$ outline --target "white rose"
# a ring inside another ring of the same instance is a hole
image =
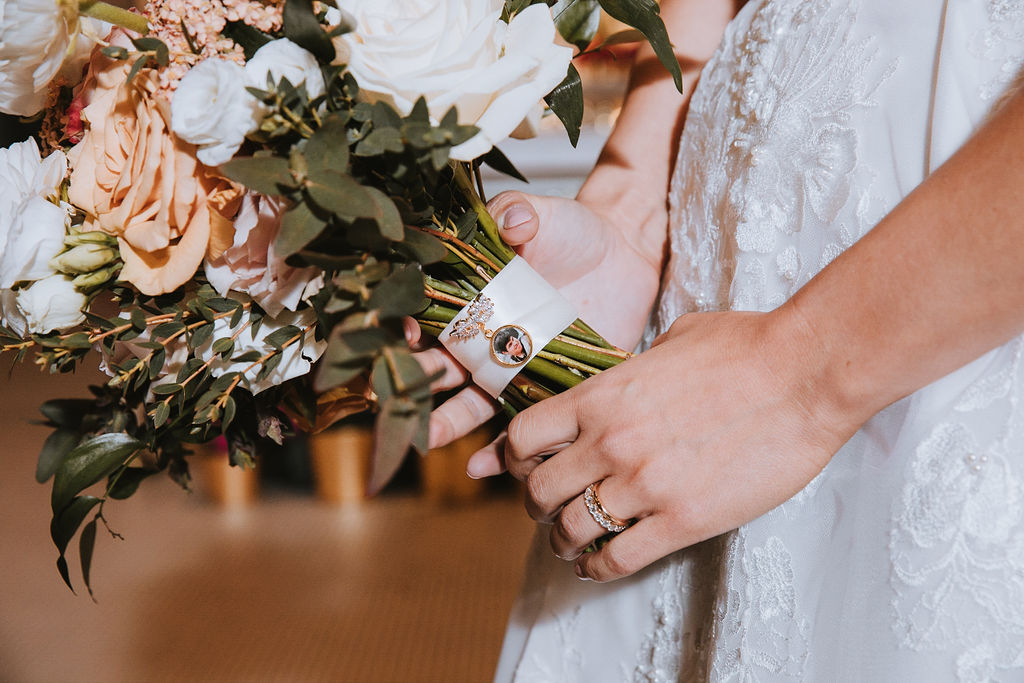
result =
[[[0,0],[0,111],[23,116],[34,115],[45,105],[48,85],[61,68],[70,47],[77,20],[77,3],[61,2],[54,0]]]
[[[245,136],[256,130],[259,124],[259,101],[246,91],[245,69],[235,62],[212,57],[202,62],[188,72],[180,82],[172,100],[171,128],[177,136],[198,146],[197,157],[204,164],[211,167],[220,165],[231,159],[244,141]]]
[[[316,58],[309,52],[287,39],[279,39],[267,43],[258,49],[245,66],[246,85],[266,90],[268,73],[276,84],[286,77],[293,87],[305,82],[306,90],[312,100],[326,92],[323,76]]]
[[[71,280],[60,274],[55,274],[38,281],[16,293],[16,301],[17,309],[27,322],[27,331],[33,333],[47,333],[53,331],[64,331],[85,321],[83,310],[87,304],[87,298],[77,290]],[[7,317],[5,308],[5,317],[13,328],[13,316]]]
[[[285,309],[294,311],[303,300],[316,293],[323,285],[322,272],[316,268],[296,268],[288,265],[274,252],[274,242],[280,230],[282,206],[277,199],[249,192],[243,197],[240,210],[234,221],[235,232],[233,244],[215,259],[208,259],[205,264],[205,273],[210,283],[220,295],[225,296],[231,291],[244,293],[251,297],[271,316],[279,315]]]
[[[317,341],[311,329],[301,342],[291,344],[283,350],[280,364],[263,379],[255,381],[262,367],[248,362],[235,362],[218,356],[210,365],[211,375],[218,377],[229,372],[244,372],[252,393],[256,394],[292,379],[309,373],[313,363],[323,354],[327,346],[326,341]],[[196,349],[196,356],[208,363],[215,355],[212,350],[213,342],[220,338],[234,337],[235,343],[231,357],[235,357],[250,351],[257,351],[263,356],[274,349],[263,340],[270,334],[288,325],[293,325],[302,330],[314,323],[316,319],[315,312],[309,308],[298,312],[286,311],[277,316],[266,316],[255,338],[247,321],[247,316],[243,316],[244,329],[230,328],[230,319],[226,317],[215,320],[213,336],[205,344]],[[245,301],[243,296],[231,296],[236,300]]]
[[[338,7],[354,20],[356,29],[335,39],[339,62],[346,63],[366,98],[388,102],[404,115],[409,113],[420,94],[426,98],[431,117],[438,122],[452,105],[457,107],[459,123],[477,125],[481,133],[450,151],[453,159],[468,161],[479,156],[510,135],[538,105],[539,101],[565,78],[573,50],[555,43],[556,31],[549,9],[544,4],[532,5],[514,16],[508,25],[499,19],[505,2],[499,0],[379,0],[338,0]]]
[[[43,160],[33,139],[0,150],[0,288],[11,288],[16,282],[37,280],[51,275],[53,271],[48,262],[61,251],[66,230],[70,220],[68,205],[55,203],[58,189],[66,173],[67,161],[63,152],[56,151]]]

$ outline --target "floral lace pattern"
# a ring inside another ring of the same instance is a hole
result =
[[[705,71],[700,88],[692,101],[673,183],[671,216],[680,222],[672,227],[672,260],[666,273],[656,329],[663,329],[685,310],[769,310],[779,305],[837,255],[863,235],[885,211],[872,205],[870,170],[857,160],[858,134],[850,119],[858,109],[877,107],[876,92],[896,68],[896,60],[880,67],[872,38],[851,38],[857,15],[857,4],[804,0],[760,3],[752,13],[747,30],[728,36],[718,58]],[[817,253],[812,259],[800,242],[800,232],[813,227]],[[685,164],[686,159],[702,159],[700,164]],[[686,188],[705,188],[703,192],[688,192]]]
[[[903,646],[920,651],[954,651],[960,681],[995,680],[998,671],[1024,666],[1024,526],[1024,478],[1021,471],[1021,452],[1024,447],[1024,419],[1019,408],[1023,341],[1019,340],[989,355],[1009,357],[967,387],[956,406],[962,421],[940,422],[918,446],[907,468],[906,484],[895,508],[891,541],[894,628]],[[994,412],[1001,415],[1002,433],[988,443],[971,424],[973,418]]]
[[[1020,0],[988,0],[987,5],[988,23],[976,32],[972,38],[970,50],[974,55],[982,59],[998,62],[999,65],[995,75],[982,85],[979,93],[982,99],[988,101],[997,99],[1006,91],[1008,87],[1019,79],[1024,65],[1024,56],[1019,49],[1020,43],[1024,41],[1024,3]]]

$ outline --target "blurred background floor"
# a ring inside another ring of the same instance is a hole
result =
[[[490,680],[498,655],[505,621],[520,582],[523,559],[533,529],[514,488],[489,492],[458,504],[429,500],[413,487],[400,487],[362,505],[330,506],[304,491],[265,487],[255,505],[231,508],[215,505],[202,494],[202,480],[190,495],[161,475],[145,483],[131,500],[112,502],[107,511],[112,527],[124,536],[123,542],[99,532],[92,574],[97,604],[80,589],[77,597],[65,588],[55,568],[56,553],[48,537],[49,487],[34,482],[35,454],[49,430],[28,423],[38,417],[37,405],[49,397],[83,395],[89,376],[42,376],[29,364],[17,368],[0,392],[4,450],[0,498],[0,681],[16,683],[70,681],[204,681],[465,682]],[[76,587],[81,585],[76,552],[69,555]]]

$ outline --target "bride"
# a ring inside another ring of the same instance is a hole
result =
[[[662,13],[688,76],[682,99],[649,53],[641,53],[617,128],[576,202],[505,193],[491,202],[508,241],[578,307],[582,316],[619,345],[632,346],[644,335],[649,351],[515,418],[505,438],[476,454],[468,466],[474,478],[507,470],[527,483],[527,512],[542,523],[520,602],[512,614],[497,677],[501,681],[1024,681],[1024,177],[1024,94],[1013,95],[1013,82],[1024,63],[1024,2],[1006,0],[753,0],[738,8],[729,0],[663,0]],[[436,411],[431,429],[434,445],[460,436],[495,411],[487,396],[469,387]],[[438,388],[457,387],[466,377],[441,351],[423,352],[424,364],[449,370]],[[617,522],[629,525],[595,553],[583,551]],[[568,265],[562,256],[570,245],[577,258]]]

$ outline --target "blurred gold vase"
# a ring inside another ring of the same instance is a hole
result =
[[[343,425],[309,436],[310,462],[317,498],[331,504],[359,503],[367,498],[367,487],[373,448],[373,432],[371,427],[363,425]]]

